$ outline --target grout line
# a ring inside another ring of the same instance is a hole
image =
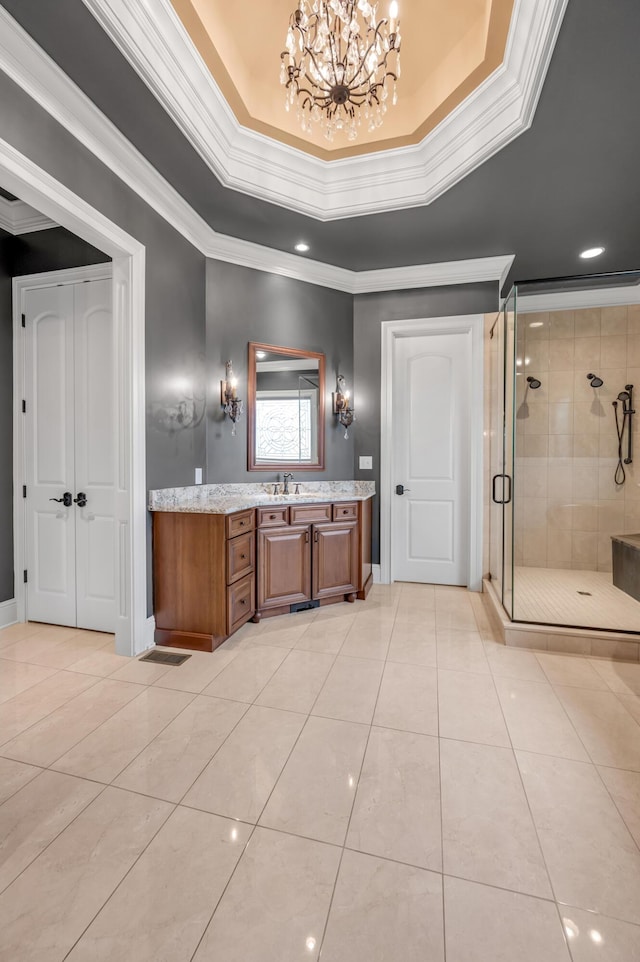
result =
[[[113,785],[115,779],[119,778],[126,768],[142,754],[156,738],[162,734],[193,702],[197,696],[186,692],[179,692],[179,694],[190,695],[190,700],[170,719],[166,723],[136,754],[132,759],[123,766],[118,772],[107,784],[120,788],[118,786]],[[79,741],[73,748],[75,748],[88,738],[92,736],[102,727],[107,724],[141,697],[142,691],[107,719],[99,726]],[[72,749],[68,749],[52,763],[51,768]],[[158,691],[152,685],[148,685],[144,690],[151,690]],[[168,689],[159,689],[166,692]],[[170,688],[168,691],[174,691]]]
[[[18,880],[29,867],[35,863],[64,832],[85,812],[87,808],[101,797],[109,786],[103,785],[101,791],[97,793],[95,797],[89,800],[85,806],[77,812],[73,819],[58,832],[34,857],[2,891],[4,892]]]
[[[386,658],[379,682],[372,715],[372,720],[368,727],[367,736],[356,783],[356,789],[353,798],[338,864],[331,895],[319,944],[318,957],[320,957],[322,952],[339,878],[354,811],[360,789],[360,783],[369,746],[373,724],[383,682],[386,666]]]
[[[526,789],[523,776],[519,764],[515,749],[499,695],[494,678],[493,680],[494,688],[499,707],[511,746],[511,753],[531,823],[535,833],[541,860],[545,870],[550,889],[556,902],[557,898],[550,871],[541,841],[537,823],[534,816]]]
[[[123,876],[106,898],[77,938],[65,954],[61,962],[68,958],[71,953],[100,914],[105,909],[109,902],[132,871],[137,863],[153,842],[165,826],[178,807],[174,805],[168,815],[161,823],[156,831],[129,867]],[[113,786],[106,786],[106,788],[112,787],[115,791],[126,791]],[[163,803],[169,805],[171,803]]]
[[[68,699],[44,715],[36,721],[28,725],[14,736],[1,743],[0,750],[0,754],[2,754],[2,749],[6,747],[11,741],[27,733],[32,729],[60,710],[66,707],[75,699],[84,694],[96,686],[99,682],[105,680],[98,677],[84,675],[80,677],[90,678],[94,678],[94,682],[76,694],[70,695]],[[31,762],[23,761],[24,764],[32,764]],[[21,697],[16,694],[15,698]],[[55,674],[60,674],[61,670]],[[46,679],[43,681],[48,681],[51,679]],[[5,702],[4,706],[10,702]]]
[[[41,766],[37,766],[4,756],[0,753],[0,758],[13,763],[19,765],[29,768],[35,768],[36,770],[27,781],[23,783],[0,802],[0,815],[3,806],[19,792],[33,781],[40,774],[48,769]]]

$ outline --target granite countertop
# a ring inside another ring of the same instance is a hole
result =
[[[201,485],[153,490],[149,492],[148,510],[155,512],[171,512],[229,514],[240,510],[279,504],[298,504],[366,500],[375,494],[375,483],[370,481],[352,481],[299,482],[301,493],[285,495],[272,493],[274,482],[258,483]],[[294,481],[289,483],[293,491],[298,482]]]

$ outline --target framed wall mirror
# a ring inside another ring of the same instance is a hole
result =
[[[320,353],[250,342],[248,370],[248,470],[302,469],[309,471],[324,470],[325,424],[325,355]]]

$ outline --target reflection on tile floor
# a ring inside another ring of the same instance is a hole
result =
[[[191,962],[513,962],[627,962],[640,957],[640,664],[504,648],[492,634],[480,597],[459,589],[396,584],[374,587],[367,601],[249,624],[214,654],[195,653],[180,667],[153,666],[114,655],[111,636],[33,624],[0,630],[0,958],[20,962]]]

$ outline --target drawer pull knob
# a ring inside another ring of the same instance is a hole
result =
[[[347,514],[348,513],[348,509],[343,509],[343,514]]]
[[[268,517],[270,517],[270,520],[272,520],[276,519],[276,515],[274,514],[272,514]]]
[[[239,522],[240,526],[244,526],[245,525],[245,521],[241,521]]]
[[[245,554],[241,554],[240,558],[242,559],[240,560],[244,560],[246,559],[246,555]]]
[[[240,599],[240,604],[242,605],[246,605],[246,599]]]

